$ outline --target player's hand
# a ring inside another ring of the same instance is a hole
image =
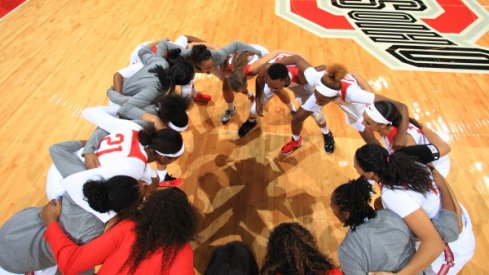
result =
[[[58,221],[59,218],[61,214],[62,203],[61,199],[53,199],[44,206],[41,211],[41,216],[44,221],[46,225],[48,225],[52,222]]]
[[[398,149],[407,145],[407,133],[398,133],[393,139],[391,146],[394,150]]]
[[[87,168],[88,169],[92,169],[100,167],[99,159],[98,158],[96,154],[92,153],[89,153],[84,155],[85,161],[85,165]]]

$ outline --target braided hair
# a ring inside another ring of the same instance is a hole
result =
[[[376,211],[370,206],[371,198],[373,191],[372,187],[368,181],[362,177],[355,180],[351,180],[337,187],[333,192],[331,200],[341,211],[345,211],[349,213],[348,219],[344,222],[344,226],[349,226],[352,231],[355,231],[356,227],[364,223],[366,219],[371,219],[376,217]]]

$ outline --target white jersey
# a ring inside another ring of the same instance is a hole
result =
[[[347,114],[347,122],[353,127],[359,131],[363,131],[364,127],[361,122],[363,121],[363,114],[366,108],[366,106],[374,102],[375,94],[364,90],[360,87],[356,79],[351,74],[347,74],[341,81],[341,88],[339,96],[334,102]],[[324,73],[316,71],[314,67],[309,67],[303,72],[308,85],[315,87],[320,80]],[[305,110],[311,112],[318,111],[323,107],[317,103],[314,93],[301,107]]]
[[[410,123],[407,130],[407,134],[408,134],[414,139],[415,143],[420,145],[424,144],[428,144],[430,143],[426,137],[423,134],[421,130],[411,123]],[[449,174],[450,166],[450,160],[447,154],[446,156],[441,157],[437,160],[432,162],[434,166],[440,173],[444,178]],[[394,151],[391,147],[392,140],[397,134],[398,129],[394,126],[390,132],[389,132],[387,136],[381,136],[381,138],[390,154]]]
[[[102,140],[96,153],[99,158],[100,167],[77,173],[65,178],[61,183],[63,187],[73,200],[82,208],[98,217],[104,223],[116,215],[112,210],[106,213],[100,213],[92,209],[84,198],[83,191],[84,184],[89,180],[98,180],[102,178],[106,179],[120,175],[129,176],[138,180],[151,184],[151,178],[157,177],[157,173],[147,164],[147,155],[144,150],[143,146],[139,143],[137,136],[142,127],[130,121],[119,120],[109,114],[117,112],[117,108],[105,106],[88,108],[83,111],[83,116],[111,134],[106,137]],[[117,127],[122,130],[116,131]]]
[[[441,201],[439,191],[433,181],[433,188],[426,194],[422,194],[411,190],[403,189],[391,189],[381,186],[381,197],[384,208],[392,211],[404,218],[418,209],[422,208],[430,219],[437,219],[441,208]],[[431,271],[434,274],[457,274],[468,261],[473,257],[475,250],[475,238],[472,229],[472,225],[467,211],[461,205],[462,211],[462,216],[463,228],[456,241],[446,244],[445,249],[431,265]]]
[[[433,181],[433,186],[430,191],[424,194],[408,189],[392,189],[385,187],[381,184],[381,196],[384,207],[396,213],[402,218],[404,218],[421,207],[426,213],[430,219],[434,219],[438,218],[438,215],[441,208],[441,198],[438,189]]]

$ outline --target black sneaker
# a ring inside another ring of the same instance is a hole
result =
[[[333,135],[331,131],[327,134],[323,134],[324,146],[325,151],[328,153],[333,153],[335,149],[335,143]]]
[[[257,125],[257,121],[256,120],[252,122],[248,120],[246,122],[242,124],[238,131],[238,133],[239,137],[243,137],[247,134]]]

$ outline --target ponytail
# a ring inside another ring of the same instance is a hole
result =
[[[175,81],[171,74],[169,70],[165,69],[160,65],[156,65],[153,69],[152,67],[148,72],[153,73],[159,80],[159,87],[162,93],[164,94],[168,93],[170,94],[174,93],[175,89]]]
[[[241,90],[244,86],[245,87],[247,81],[247,77],[245,73],[244,72],[240,70],[241,71],[234,71],[227,77],[228,84],[231,89],[232,90],[236,92]]]
[[[393,154],[389,155],[386,149],[377,144],[367,144],[357,149],[355,156],[355,160],[358,166],[365,172],[372,172],[377,175],[384,186],[393,189],[406,188],[423,194],[429,191],[432,186],[432,181],[429,169],[425,166],[417,162],[414,157],[409,156],[402,152],[394,152]]]

